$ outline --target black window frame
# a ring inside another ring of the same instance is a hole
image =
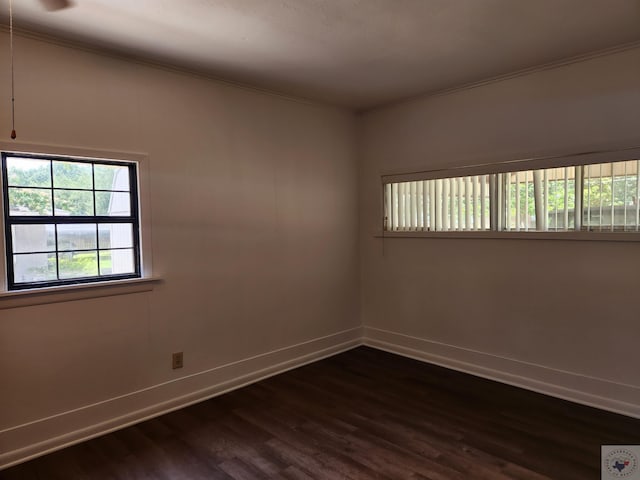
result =
[[[21,290],[73,285],[141,278],[141,255],[138,174],[137,162],[97,158],[84,158],[80,157],[3,151],[1,155],[3,208],[7,290]],[[55,190],[65,190],[65,188],[56,189],[54,184],[53,161],[91,164],[93,173],[95,165],[128,167],[129,179],[130,207],[129,216],[112,216],[96,215],[96,192],[113,192],[116,190],[95,189],[95,177],[92,173],[92,186],[90,191],[93,195],[94,215],[88,216],[55,216]],[[60,253],[69,253],[58,249],[58,225],[87,224],[96,224],[97,235],[100,224],[119,224],[132,224],[134,268],[134,273],[118,274],[100,274],[100,252],[113,249],[100,249],[98,234],[96,238],[97,243],[95,250],[97,255],[98,275],[96,276],[60,279],[59,264]],[[14,253],[12,225],[55,224],[55,250],[46,252],[20,252],[20,254],[31,253],[54,253],[56,257],[56,272],[57,280],[51,280],[31,282],[15,282],[13,261]],[[22,216],[10,215],[9,194],[9,184],[7,162],[8,158],[20,158],[50,161],[51,175],[51,185],[47,187],[24,187],[51,191],[52,215],[28,215]]]

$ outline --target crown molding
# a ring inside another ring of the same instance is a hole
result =
[[[640,40],[631,42],[557,60],[507,73],[497,75],[483,79],[454,86],[420,93],[371,107],[357,110],[358,114],[365,114],[384,109],[412,102],[413,101],[448,95],[524,76],[548,70],[555,69],[574,64],[635,49],[640,47]]]

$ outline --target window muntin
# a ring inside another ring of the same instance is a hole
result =
[[[141,277],[136,162],[130,162],[2,153],[2,168],[8,289],[22,289],[129,278]]]
[[[566,231],[640,231],[640,160],[624,161],[505,172],[482,175],[450,177],[400,182],[384,183],[385,230],[393,232],[420,231],[434,232],[445,231],[525,231],[551,232]]]

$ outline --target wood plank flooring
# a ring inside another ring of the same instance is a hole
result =
[[[321,479],[546,480],[600,480],[600,444],[640,444],[640,421],[571,403],[444,369],[365,347],[361,347],[213,399],[40,458],[1,472],[0,480],[253,479]]]

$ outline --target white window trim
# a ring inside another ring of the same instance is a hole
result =
[[[6,248],[4,234],[0,239],[2,250],[0,257],[0,309],[61,302],[79,299],[101,297],[150,290],[160,279],[153,277],[152,261],[151,216],[149,181],[149,156],[142,153],[100,150],[70,146],[37,144],[33,143],[0,141],[0,151],[11,153],[25,153],[109,160],[123,160],[137,163],[138,171],[138,190],[141,269],[141,277],[132,279],[88,283],[10,291],[7,287]],[[3,207],[2,198],[0,195],[0,211]],[[3,220],[0,220],[0,226],[4,232]]]
[[[58,303],[84,299],[104,297],[151,291],[156,283],[162,280],[157,278],[133,278],[135,279],[116,280],[49,287],[0,292],[0,310],[12,308],[54,303]]]
[[[378,232],[373,235],[376,238],[406,238],[453,239],[489,239],[512,240],[542,240],[565,241],[595,241],[618,242],[640,242],[640,233],[632,232],[605,232],[547,231],[459,231],[425,232],[399,232],[385,231],[381,233]]]

